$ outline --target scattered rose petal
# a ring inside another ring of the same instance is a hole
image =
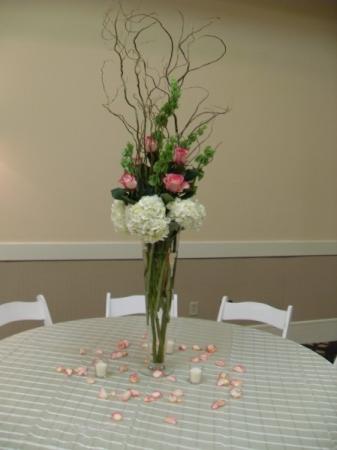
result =
[[[240,387],[243,383],[243,381],[238,379],[233,379],[230,381],[230,385],[234,387]]]
[[[164,421],[169,424],[176,425],[177,423],[177,419],[173,416],[168,416],[164,418]]]
[[[200,362],[200,361],[199,357],[193,357],[192,359],[191,357],[191,362],[195,363]]]
[[[118,399],[126,402],[127,401],[131,398],[131,392],[128,390],[122,393],[117,395],[117,397]]]
[[[123,365],[119,366],[117,370],[118,370],[119,373],[123,373],[128,371],[129,367],[128,369],[128,365]]]
[[[217,382],[217,386],[228,386],[230,383],[230,379],[227,373],[224,372],[220,372],[218,376]]]
[[[151,397],[152,397],[156,400],[162,397],[162,393],[159,391],[154,391],[154,393],[153,391],[151,395],[150,393]]]
[[[177,389],[173,391],[173,395],[174,395],[178,397],[180,397],[184,396],[184,393],[181,389]]]
[[[119,421],[123,420],[123,416],[122,413],[118,412],[113,412],[112,415],[112,420],[117,421]]]
[[[79,367],[75,369],[74,368],[74,373],[79,376],[86,376],[88,371],[88,368],[86,367],[81,366]]]
[[[81,356],[82,355],[85,355],[87,352],[88,351],[84,348],[80,348],[79,352]]]
[[[208,346],[207,344],[206,351],[209,353],[213,353],[217,351],[217,349],[215,345],[211,344],[209,344]]]
[[[178,347],[179,350],[182,351],[186,351],[187,350],[187,346],[184,344],[180,344]]]
[[[224,367],[225,365],[225,361],[223,360],[217,360],[216,362],[215,360],[215,365],[218,367]]]
[[[73,369],[71,368],[66,368],[65,367],[64,372],[67,376],[71,376],[73,373]]]
[[[93,377],[88,377],[87,376],[86,381],[88,384],[92,384],[96,383],[96,379]]]
[[[101,349],[96,349],[95,354],[98,356],[102,356],[103,354],[103,350]]]
[[[128,352],[124,351],[115,351],[111,353],[111,359],[118,359],[124,357],[128,355]]]
[[[143,399],[145,403],[149,403],[154,401],[155,400],[151,395],[147,395],[143,397],[145,398]]]
[[[65,370],[66,369],[62,366],[58,366],[57,368],[56,366],[56,371],[59,373],[63,373]]]
[[[174,375],[170,375],[166,377],[167,380],[172,382],[176,382],[177,380],[176,376]]]
[[[115,390],[111,391],[110,390],[109,397],[109,398],[114,399],[116,396],[117,395]]]
[[[235,366],[234,366],[232,370],[239,373],[243,373],[247,371],[246,370],[245,366],[241,365],[243,364],[239,364]]]
[[[138,383],[140,379],[140,378],[139,374],[135,372],[135,373],[130,374],[129,379],[130,382],[133,383]]]
[[[155,378],[159,378],[163,376],[164,374],[162,370],[155,370],[152,375]]]
[[[104,387],[101,387],[98,394],[98,398],[100,399],[104,399],[104,400],[108,398],[108,395]]]
[[[217,400],[212,403],[211,408],[214,410],[219,409],[219,408],[224,406],[225,404],[225,400]]]
[[[200,361],[207,361],[209,357],[209,354],[207,353],[203,353],[200,355],[199,356]]]
[[[132,389],[130,390],[129,391],[131,395],[131,397],[136,398],[136,397],[140,397],[140,392],[137,390]]]
[[[195,344],[195,345],[192,346],[192,350],[196,351],[200,351],[201,349],[201,347],[200,346]]]
[[[168,400],[172,403],[177,403],[177,401],[178,397],[177,397],[173,394],[169,394]]]
[[[118,351],[119,350],[124,350],[130,346],[128,345],[130,345],[128,340],[124,339],[122,340],[120,340],[117,344]]]
[[[232,398],[237,399],[241,398],[242,396],[242,390],[238,388],[234,388],[230,390],[230,394]]]

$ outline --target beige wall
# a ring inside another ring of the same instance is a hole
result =
[[[206,224],[199,233],[184,234],[187,240],[337,239],[337,116],[336,3],[328,0],[285,1],[271,0],[152,1],[141,2],[142,10],[156,10],[172,30],[176,28],[178,7],[185,13],[187,25],[198,24],[211,16],[220,17],[212,30],[225,38],[229,52],[221,64],[203,72],[195,82],[211,88],[210,103],[231,107],[231,113],[216,124],[212,143],[223,142],[215,160],[202,184],[198,195],[208,209]],[[127,138],[126,131],[101,106],[104,99],[100,81],[100,66],[109,54],[100,37],[102,18],[110,2],[102,0],[1,0],[0,5],[0,44],[1,60],[0,83],[0,208],[1,212],[0,241],[96,241],[125,240],[124,236],[113,233],[109,218],[110,188],[115,186],[120,173],[120,151]],[[198,59],[211,49],[203,47]]]
[[[289,304],[294,304],[293,320],[297,321],[337,317],[337,256],[324,257],[258,258],[240,258],[193,260],[179,260],[176,282],[176,291],[179,297],[179,316],[188,316],[188,302],[199,301],[199,318],[216,319],[220,299],[226,295],[235,300],[252,299],[263,300],[283,309]],[[0,262],[0,301],[34,298],[38,293],[45,293],[54,322],[105,315],[105,297],[107,290],[116,296],[120,296],[143,292],[142,265],[141,261],[60,261],[58,262]],[[0,328],[0,338],[33,324],[28,323],[7,325]]]

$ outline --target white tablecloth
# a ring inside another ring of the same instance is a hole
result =
[[[177,378],[176,383],[164,378],[157,379],[140,374],[140,382],[134,385],[129,382],[130,372],[139,372],[144,360],[143,337],[145,329],[145,317],[127,317],[115,319],[91,319],[60,323],[50,327],[42,327],[22,333],[0,341],[0,449],[96,449],[192,450],[245,449],[272,450],[295,449],[300,450],[337,449],[337,371],[330,363],[311,351],[293,342],[250,328],[203,320],[180,318],[171,322],[169,336],[175,339],[177,344],[187,344],[187,351],[177,351],[167,358]],[[109,361],[110,376],[104,379],[97,379],[95,384],[88,384],[85,377],[69,376],[55,372],[58,365],[71,368],[90,365],[96,349],[103,349],[106,355],[112,353],[119,339],[129,339],[128,357]],[[201,353],[190,348],[194,343],[203,348],[208,344],[215,344],[219,350],[202,363],[204,376],[202,385],[193,385],[188,382],[190,359]],[[243,396],[239,399],[231,399],[228,388],[215,386],[219,371],[227,371],[231,377],[243,380]],[[119,393],[131,388],[139,390],[143,397],[125,402],[116,399],[100,400],[98,394],[100,387]],[[168,394],[178,388],[184,390],[184,400],[180,404],[168,402]],[[163,398],[151,403],[144,403],[143,396],[157,390],[163,394]],[[124,418],[122,422],[113,422],[110,415],[114,411],[122,411]],[[230,370],[238,363],[245,364],[247,371],[241,375]],[[225,406],[216,410],[211,409],[212,401],[225,398]],[[171,425],[164,422],[166,416],[176,416],[177,424]],[[222,370],[213,363],[223,357],[226,364]],[[123,364],[128,364],[129,372],[119,373],[116,369]],[[85,355],[80,355],[80,348],[89,349]]]

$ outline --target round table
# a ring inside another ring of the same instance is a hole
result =
[[[41,327],[3,339],[0,343],[0,449],[48,449],[87,449],[198,450],[239,449],[278,450],[285,449],[312,450],[337,448],[337,371],[330,363],[310,350],[290,341],[252,328],[198,319],[179,318],[171,321],[169,335],[178,345],[185,344],[187,351],[177,350],[167,357],[177,379],[149,377],[141,374],[145,352],[144,343],[145,317],[131,316],[111,319],[99,318],[60,323],[49,327]],[[110,356],[120,339],[128,339],[130,344],[127,357],[108,361],[109,376],[89,385],[85,376],[68,376],[55,370],[59,366],[70,368],[89,366],[89,376],[95,371],[91,364],[97,350],[103,350],[106,357]],[[209,355],[208,360],[200,363],[203,368],[203,381],[200,385],[189,384],[188,377],[191,359],[201,354],[208,343],[217,346],[217,352]],[[215,385],[220,371],[228,373],[231,378],[243,380],[242,397],[236,400],[230,396],[229,388]],[[137,389],[142,395],[126,402],[118,399],[118,395],[128,389]],[[169,393],[180,388],[184,394],[182,403],[169,402]],[[144,402],[144,396],[160,390],[162,398],[152,402]],[[98,399],[101,386],[108,394],[114,391],[117,396],[107,399]],[[227,401],[223,407],[213,410],[210,405],[219,398]],[[133,385],[128,379],[131,372],[140,373],[139,382]],[[123,420],[115,423],[110,416],[115,411],[123,413]],[[232,370],[236,364],[243,364],[246,370],[243,374]],[[163,420],[168,416],[176,418],[177,424],[169,424]],[[129,372],[118,372],[120,366],[128,364]],[[219,368],[214,362],[225,360],[225,367]],[[203,350],[193,350],[191,345],[199,345]],[[81,347],[86,349],[86,354],[80,354]]]

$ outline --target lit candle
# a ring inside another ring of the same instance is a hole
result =
[[[193,384],[198,384],[201,382],[202,374],[202,369],[199,367],[192,367],[190,370],[190,382]]]
[[[96,376],[102,378],[106,377],[107,369],[107,363],[101,360],[100,360],[96,363],[95,367],[96,371]]]
[[[172,354],[174,352],[175,342],[173,339],[168,339],[166,345],[166,353],[168,354]]]

